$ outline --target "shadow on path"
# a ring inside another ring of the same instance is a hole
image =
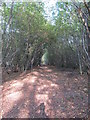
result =
[[[71,71],[60,71],[53,67],[49,67],[45,66],[46,67],[39,67],[35,69],[30,73],[29,71],[25,74],[23,74],[19,75],[16,79],[18,80],[14,80],[11,82],[4,83],[3,88],[3,118],[64,118],[81,117],[85,117],[87,116],[88,102],[88,97],[86,92],[84,91],[85,87],[88,87],[87,76],[80,76],[78,73],[76,77],[76,72],[72,75]]]

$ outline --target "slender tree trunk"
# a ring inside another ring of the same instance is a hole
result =
[[[88,45],[88,54],[90,59],[90,2],[89,2],[87,3],[86,4],[86,8],[87,6],[89,16],[88,17],[88,21],[87,22],[89,23],[87,23],[89,31],[89,33],[87,33]],[[88,73],[89,81],[90,79],[90,65],[89,68]]]
[[[80,42],[78,38],[76,36],[76,45],[78,58],[79,66],[80,73],[82,76],[82,64],[80,52],[80,47],[79,49],[80,45]]]
[[[79,64],[80,73],[82,76],[82,66],[80,54],[79,49],[77,47],[78,56]]]

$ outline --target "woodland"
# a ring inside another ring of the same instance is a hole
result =
[[[56,2],[53,7],[48,6],[45,10],[45,5],[48,5],[48,2],[16,2],[12,2],[2,3],[0,7],[1,14],[1,25],[2,41],[0,45],[2,49],[2,61],[1,65],[2,71],[2,83],[0,86],[0,91],[2,88],[2,103],[1,118],[49,118],[47,119],[54,118],[88,118],[88,81],[90,78],[90,2],[83,0],[80,2],[76,2],[75,0],[71,0],[71,2]]]

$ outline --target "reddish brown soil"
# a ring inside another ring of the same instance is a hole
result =
[[[71,70],[64,71],[57,69],[54,67],[46,66],[42,66],[44,67],[38,67],[34,69],[33,70],[32,72],[28,71],[27,73],[20,73],[22,74],[15,73],[13,74],[17,74],[17,78],[16,76],[12,77],[14,75],[12,74],[9,78],[7,77],[3,79],[5,80],[9,80],[10,78],[10,81],[4,82],[3,85],[2,110],[2,114],[3,118],[27,118],[40,117],[59,118],[75,118],[73,117],[80,118],[87,117],[88,101],[88,89],[87,91],[88,83],[88,78],[85,74],[81,76],[77,71],[69,71]],[[45,105],[45,110],[42,112],[41,106],[44,107]]]

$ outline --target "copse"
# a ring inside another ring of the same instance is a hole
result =
[[[60,68],[66,68],[79,69],[81,74],[89,65],[89,63],[88,48],[87,30],[82,22],[82,20],[80,20],[80,16],[78,15],[78,11],[76,11],[75,6],[73,3],[67,3],[61,2],[56,3],[56,5],[57,15],[53,16],[54,25],[52,22],[48,22],[44,15],[45,15],[44,7],[44,3],[34,3],[36,2],[30,3],[16,3],[12,2],[14,3],[4,3],[2,6],[2,29],[3,33],[2,37],[3,41],[2,54],[2,65],[6,70],[10,69],[12,71],[19,71],[29,70],[33,68],[33,66],[37,66],[42,64],[42,57],[45,55],[43,62],[50,65],[53,65]],[[80,8],[85,9],[84,3],[81,4]],[[78,5],[79,7],[79,2]]]

